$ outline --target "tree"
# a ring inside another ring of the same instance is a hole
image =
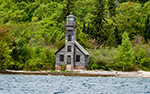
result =
[[[58,23],[65,21],[67,15],[68,16],[72,10],[74,6],[74,1],[76,0],[65,0],[65,3],[61,13],[61,16],[60,14],[57,20]]]
[[[129,39],[127,32],[124,32],[122,36],[122,44],[119,46],[118,47],[117,51],[115,53],[115,57],[114,58],[116,62],[115,66],[116,65],[117,66],[117,70],[120,70],[127,71],[131,70],[133,66],[132,62],[133,60],[132,55],[133,53],[130,40]]]
[[[150,39],[150,25],[149,18],[149,14],[148,14],[146,19],[145,22],[145,29],[143,33],[143,36],[146,42],[147,43],[148,43],[148,39]]]
[[[116,7],[115,0],[108,0],[108,4],[110,17],[115,16],[116,12]]]
[[[106,45],[110,47],[117,47],[117,40],[113,31],[110,31],[110,32],[107,42],[106,40]]]
[[[103,0],[96,0],[95,3],[95,8],[93,12],[92,23],[92,31],[90,33],[92,37],[96,39],[99,43],[100,44],[104,42],[106,40],[107,40],[108,35],[106,31],[105,32],[104,23],[106,23],[105,16],[105,1]]]
[[[133,52],[134,57],[133,62],[137,64],[141,64],[142,59],[147,58],[146,52],[144,48],[143,50],[140,46],[140,45],[137,44],[134,50],[134,54]]]
[[[8,66],[8,63],[10,63],[12,59],[10,55],[12,51],[12,47],[11,49],[9,46],[5,41],[1,40],[0,41],[0,70],[2,68],[6,68],[7,64]],[[5,67],[4,67],[4,66],[5,66]]]
[[[89,15],[93,10],[94,6],[93,7],[94,3],[93,1],[95,0],[76,0],[75,5],[74,3],[73,11],[72,11],[76,17],[80,18],[82,21],[84,18],[84,22],[86,20],[88,23],[87,19],[87,15],[88,17]]]
[[[5,67],[9,64],[7,63],[10,63],[12,60],[10,53],[11,55],[13,48],[12,46],[13,38],[11,35],[11,27],[9,26],[1,26],[0,31],[0,69],[5,68],[7,68]]]
[[[126,31],[128,33],[131,40],[135,38],[134,37],[138,34],[141,34],[141,31],[143,31],[144,25],[143,19],[143,15],[139,10],[141,9],[141,5],[139,3],[131,2],[128,2],[120,4],[120,7],[118,7],[116,13],[117,13],[113,19],[112,19],[114,22],[115,26],[117,26],[117,30],[118,34],[117,40],[120,41],[117,43],[121,43],[121,37],[124,31]]]
[[[142,3],[145,3],[149,1],[150,0],[135,0]]]
[[[30,4],[24,9],[24,13],[25,11],[28,15],[28,21],[31,21],[34,13],[36,9],[39,9],[37,8],[41,5],[40,4],[39,2],[35,2]]]
[[[114,31],[115,38],[117,39],[116,42],[117,40],[117,44],[121,44],[121,38],[119,36],[118,28],[119,27],[115,26]]]

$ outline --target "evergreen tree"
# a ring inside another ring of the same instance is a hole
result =
[[[91,36],[96,39],[99,43],[99,44],[105,42],[103,41],[107,40],[108,35],[105,30],[104,27],[104,23],[106,23],[105,16],[105,1],[103,0],[96,0],[95,3],[95,8],[93,12],[92,25],[92,27]]]
[[[144,3],[148,2],[148,0],[135,0],[138,2]]]
[[[149,13],[145,21],[145,29],[143,33],[143,36],[146,42],[148,43],[148,39],[150,38],[150,26],[149,17]]]
[[[82,32],[85,33],[86,33],[86,29],[85,22],[83,22],[83,27]]]
[[[117,44],[121,44],[121,39],[119,35],[118,27],[116,26],[115,25],[114,32],[115,37],[117,40]]]
[[[62,22],[66,20],[66,16],[68,16],[72,10],[72,9],[74,6],[74,1],[76,0],[65,0],[65,3],[60,16],[58,17],[57,21],[58,23]]]
[[[140,47],[141,46],[137,44],[134,49],[133,57],[134,56],[133,62],[136,64],[141,64],[142,63],[142,59],[143,60],[147,57],[145,49],[143,49]]]
[[[113,31],[111,31],[109,35],[107,42],[106,40],[106,45],[110,47],[116,47],[117,45],[117,40]]]
[[[12,63],[12,59],[11,55],[13,48],[13,44],[12,46],[14,39],[11,34],[12,27],[10,26],[1,26],[0,29],[0,70],[8,67],[7,66],[11,61]]]
[[[116,12],[116,7],[115,0],[108,0],[108,4],[110,17],[115,16]]]
[[[118,3],[127,2],[131,0],[117,0],[120,2]]]
[[[115,57],[114,58],[116,62],[116,64],[114,65],[116,65],[118,70],[120,70],[127,71],[132,69],[133,65],[132,61],[133,61],[132,55],[133,53],[130,40],[129,39],[128,35],[125,31],[122,36],[122,44],[119,46],[118,47],[117,51],[115,53]]]

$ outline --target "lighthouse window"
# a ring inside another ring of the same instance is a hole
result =
[[[71,41],[71,35],[68,35],[68,41]]]
[[[64,61],[64,55],[60,55],[60,61]]]
[[[76,55],[76,62],[80,62],[80,55]]]
[[[71,46],[67,46],[67,51],[70,52],[71,52]]]
[[[70,17],[69,16],[68,21],[74,21],[74,18]]]
[[[72,30],[68,30],[68,32],[72,32]]]

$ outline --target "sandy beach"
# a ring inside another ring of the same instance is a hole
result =
[[[126,78],[150,78],[150,72],[142,71],[143,70],[130,72],[116,71],[111,71],[95,70],[75,70],[72,72],[64,72],[58,71],[54,72],[48,71],[25,71],[19,70],[21,71],[11,70],[6,70],[4,71],[0,71],[0,74],[16,74],[31,75],[50,75],[61,76],[59,75],[64,76],[78,76],[93,77],[111,77]]]
[[[94,70],[90,71],[92,70],[88,71],[87,69],[87,71],[81,70],[79,71],[74,71],[80,73],[94,74],[107,75],[115,75],[115,77],[124,78],[150,78],[150,72],[142,71],[143,70],[130,72],[116,71],[106,71]]]

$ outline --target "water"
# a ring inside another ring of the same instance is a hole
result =
[[[50,76],[32,75],[4,75],[0,74],[0,94],[150,94],[150,79],[136,78],[116,78],[112,77],[108,78],[98,77],[74,77],[56,76]]]

